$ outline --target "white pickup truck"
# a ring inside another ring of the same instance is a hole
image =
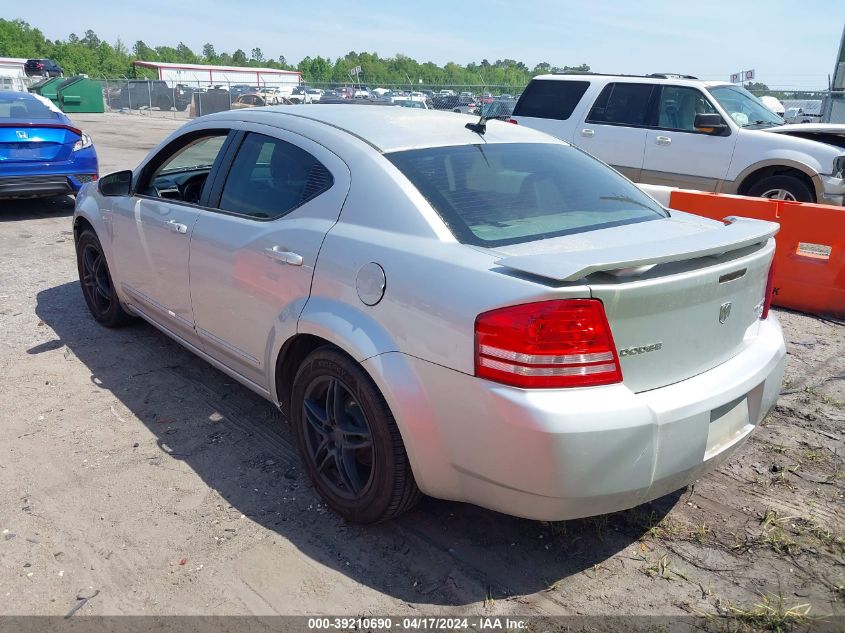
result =
[[[609,164],[635,182],[788,200],[843,205],[845,190],[845,126],[815,124],[785,125],[783,120],[742,87],[719,81],[704,81],[684,75],[646,75],[552,74],[535,77],[526,87],[514,109],[512,120],[570,142]]]

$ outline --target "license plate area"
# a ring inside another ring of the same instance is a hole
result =
[[[737,399],[719,407],[711,411],[706,451],[704,457],[705,462],[742,439],[755,428],[749,418],[748,399],[745,395]]]

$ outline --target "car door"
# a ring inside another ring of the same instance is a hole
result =
[[[197,333],[204,351],[264,391],[268,391],[274,360],[274,343],[295,334],[297,321],[308,297],[317,256],[326,233],[337,220],[349,188],[349,172],[345,163],[324,147],[297,134],[258,124],[245,124],[236,149],[215,183],[212,195],[214,209],[204,210],[199,216],[192,236],[190,264],[191,293]]]
[[[194,323],[188,283],[188,262],[191,233],[201,209],[201,204],[210,189],[209,176],[221,156],[229,131],[224,129],[188,133],[168,145],[140,171],[132,195],[116,199],[111,216],[114,266],[126,301],[134,308],[168,331],[190,342],[195,340]]]
[[[571,141],[576,145],[610,165],[632,180],[639,181],[642,165],[647,133],[647,124],[651,121],[655,95],[659,88],[656,84],[641,83],[615,82],[606,85],[590,109],[582,125],[578,126]]]
[[[658,102],[656,124],[648,130],[641,178],[641,182],[716,192],[719,184],[726,176],[737,138],[728,128],[724,134],[716,135],[696,129],[694,125],[695,116],[700,113],[715,114],[717,110],[705,94],[696,87],[663,85]]]

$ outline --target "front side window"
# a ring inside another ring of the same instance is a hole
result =
[[[645,126],[649,123],[651,108],[651,100],[656,86],[651,84],[623,83],[610,83],[602,91],[592,108],[587,118],[587,122],[639,127]]]
[[[138,191],[144,195],[162,198],[195,204],[199,202],[207,178],[226,140],[228,132],[223,130],[192,138],[187,144],[180,144],[176,150],[164,150],[164,156],[160,155],[152,165],[156,165],[148,180],[142,177]]]
[[[416,187],[435,209],[456,237],[463,243],[492,247],[536,240],[663,218],[666,214],[655,202],[624,177],[577,149],[563,144],[541,143],[510,143],[453,146],[408,150],[385,155]]]
[[[771,127],[785,123],[780,117],[763,105],[760,101],[744,88],[724,85],[708,89],[711,94],[731,117],[738,126],[754,128]]]
[[[233,163],[222,192],[219,208],[236,214],[264,220],[271,220],[284,215],[328,190],[333,185],[333,179],[329,171],[312,155],[291,143],[256,133],[250,133],[245,138]]]
[[[658,127],[665,129],[695,132],[694,122],[696,114],[709,114],[716,113],[716,109],[699,89],[680,86],[663,86],[661,92],[658,108]]]
[[[155,173],[156,175],[165,175],[188,169],[210,169],[219,153],[226,138],[225,133],[213,136],[203,137],[191,142],[162,163]]]

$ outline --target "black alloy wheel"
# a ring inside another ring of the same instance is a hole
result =
[[[307,424],[304,435],[308,453],[317,474],[332,491],[339,496],[352,499],[360,495],[371,482],[373,471],[373,447],[370,426],[362,409],[349,387],[336,377],[320,376],[313,379],[306,389],[302,407],[302,418]]]
[[[399,429],[384,396],[361,365],[337,348],[328,345],[312,351],[299,366],[291,390],[291,421],[305,469],[317,492],[333,510],[348,520],[360,523],[373,523],[392,519],[412,507],[420,496]]]
[[[84,298],[91,314],[98,322],[107,327],[116,327],[122,325],[131,320],[131,316],[124,310],[119,301],[102,247],[96,235],[90,230],[84,230],[79,236],[76,244],[78,271]]]

